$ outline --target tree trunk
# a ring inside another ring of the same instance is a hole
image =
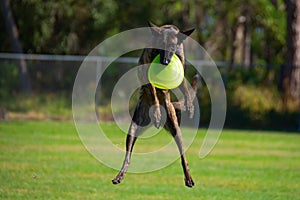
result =
[[[284,97],[283,95],[284,108],[287,109],[290,101],[298,101],[299,111],[300,116],[300,0],[285,0],[286,9],[287,15],[287,33],[286,37],[287,45],[287,52],[283,83]],[[299,131],[300,129],[300,118],[299,120]]]
[[[247,68],[251,66],[252,62],[251,61],[251,34],[250,21],[250,17],[246,10],[245,16],[246,18],[246,20],[244,30],[244,34],[243,57],[243,66]]]
[[[182,4],[183,4],[181,15],[182,15],[182,28],[185,29],[190,28],[188,27],[189,23],[189,8],[188,1],[186,0],[182,0]]]
[[[236,35],[237,28],[236,27],[233,27],[233,29],[232,27],[230,31],[231,33],[230,51],[230,59],[229,57],[230,63],[230,71],[233,67],[234,68],[235,57],[236,45],[235,46],[236,37],[237,33]]]
[[[293,100],[300,100],[300,1],[296,0],[285,0],[287,15],[287,33],[286,37],[287,45],[287,52],[285,70],[285,74],[283,82],[284,96],[284,102],[286,109],[288,105],[288,101]]]
[[[237,24],[235,39],[234,46],[235,44],[234,61],[235,63],[241,64],[244,68],[248,68],[252,64],[251,51],[251,26],[250,19],[251,21],[250,12],[246,6],[246,1],[241,1],[240,3],[239,12],[239,16]]]
[[[238,20],[238,23],[235,34],[234,49],[234,62],[238,64],[243,64],[244,41],[246,40],[244,39],[245,33],[245,22],[246,20],[244,16],[240,16]]]
[[[202,31],[202,26],[204,19],[204,11],[200,4],[201,2],[201,0],[199,1],[200,0],[196,1],[195,6],[194,4],[196,12],[195,15],[196,27],[199,31],[196,32],[197,36],[197,40],[200,45],[204,45],[204,39],[202,34],[203,30]]]
[[[14,20],[9,2],[9,0],[0,0],[2,11],[3,17],[5,22],[7,34],[9,38],[13,52],[18,53],[23,53],[22,50],[21,43],[20,45],[18,30]],[[29,94],[30,92],[31,94],[31,86],[29,76],[27,71],[27,67],[26,62],[25,60],[21,58],[17,62],[20,81],[20,86],[21,92]]]

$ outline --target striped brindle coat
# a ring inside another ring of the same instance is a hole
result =
[[[126,141],[126,153],[122,168],[115,178],[112,181],[115,185],[121,182],[128,168],[133,147],[138,136],[152,123],[157,128],[163,126],[167,131],[171,133],[175,140],[180,153],[185,179],[185,185],[189,187],[195,186],[191,176],[187,161],[185,156],[181,132],[176,114],[175,109],[187,110],[191,118],[194,112],[193,99],[194,99],[198,76],[194,76],[192,83],[192,89],[189,90],[185,78],[179,87],[185,96],[184,100],[179,102],[171,102],[170,95],[170,91],[165,89],[158,89],[148,82],[148,84],[141,86],[139,99],[133,115],[132,121],[128,133]],[[175,25],[166,25],[158,27],[149,22],[149,24],[152,34],[152,43],[156,46],[163,46],[159,49],[147,48],[143,50],[142,54],[139,60],[139,65],[146,65],[147,67],[138,68],[138,77],[143,84],[147,78],[147,72],[149,65],[158,54],[160,55],[160,63],[163,65],[168,65],[174,53],[179,57],[184,67],[184,61],[183,40],[195,30],[193,29],[186,31],[180,31]],[[166,114],[165,118],[161,115]],[[164,113],[161,109],[164,109]]]

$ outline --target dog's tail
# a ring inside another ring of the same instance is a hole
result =
[[[192,79],[191,83],[191,87],[189,89],[190,99],[191,97],[192,102],[195,100],[197,92],[197,87],[199,79],[199,75],[197,73]],[[184,100],[179,100],[181,101],[173,102],[172,103],[173,105],[176,110],[186,111],[184,110],[186,110],[185,105],[185,104]]]

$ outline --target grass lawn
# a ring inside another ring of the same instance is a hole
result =
[[[293,133],[225,130],[222,134],[217,145],[210,155],[202,160],[197,156],[206,130],[200,129],[193,144],[187,152],[191,172],[196,185],[193,189],[184,186],[183,175],[179,160],[164,169],[150,173],[138,174],[127,174],[123,182],[118,185],[113,185],[110,180],[116,175],[116,171],[105,166],[92,157],[85,149],[81,142],[73,124],[69,122],[0,122],[0,199],[131,199],[209,199],[252,199],[300,199],[300,134]],[[104,125],[113,134],[118,132],[118,128],[110,123]],[[125,141],[125,134],[119,134],[118,140]],[[164,135],[161,140],[169,141],[171,136]],[[155,143],[148,143],[155,149]]]

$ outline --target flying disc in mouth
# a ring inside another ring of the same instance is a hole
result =
[[[176,54],[174,54],[171,59],[170,63],[167,65],[162,65],[160,62],[160,55],[157,55],[150,65],[150,66],[148,70],[148,79],[151,84],[158,88],[163,89],[173,89],[177,87],[182,83],[184,76],[184,69],[181,61]]]

